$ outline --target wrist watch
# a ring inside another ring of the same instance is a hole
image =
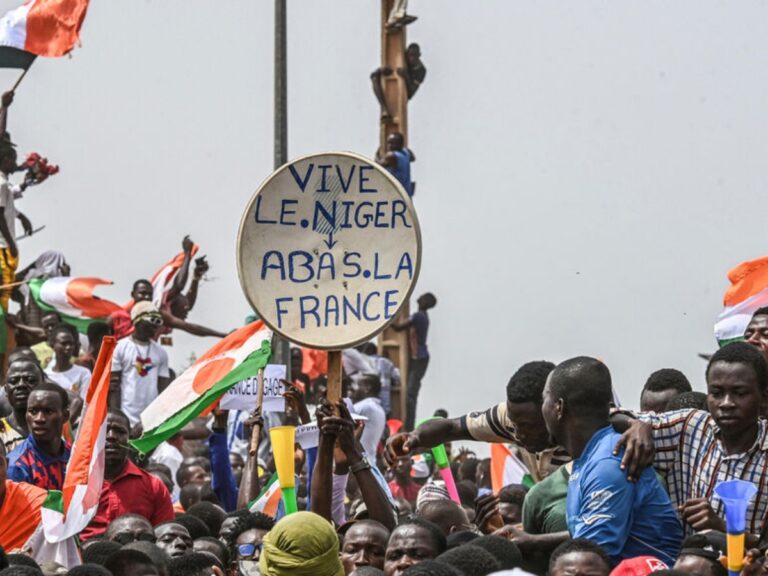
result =
[[[355,474],[361,471],[371,469],[371,465],[364,456],[360,461],[356,463],[349,466],[349,471],[354,474]]]

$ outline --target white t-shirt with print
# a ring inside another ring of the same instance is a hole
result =
[[[167,378],[169,375],[168,356],[166,352],[160,345],[153,341],[148,344],[138,345],[131,336],[118,341],[114,352],[112,370],[121,372],[121,409],[128,417],[132,426],[139,422],[141,412],[158,396],[158,377]]]
[[[55,358],[45,370],[46,375],[57,384],[66,390],[71,391],[78,394],[81,398],[85,399],[91,379],[91,372],[86,368],[78,365],[74,365],[69,369],[63,372],[57,372],[52,369],[55,367]]]

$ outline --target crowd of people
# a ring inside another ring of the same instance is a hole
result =
[[[757,310],[741,341],[722,346],[709,360],[705,372],[707,392],[695,392],[683,373],[667,367],[651,374],[639,395],[639,413],[617,407],[608,365],[592,357],[526,362],[514,372],[498,405],[450,418],[443,410],[416,425],[416,397],[429,360],[427,344],[429,313],[438,300],[430,293],[420,296],[415,314],[394,328],[409,331],[412,361],[406,381],[416,389],[403,421],[392,418],[392,390],[402,385],[397,369],[371,342],[343,352],[342,400],[334,406],[327,401],[327,360],[322,352],[293,347],[283,412],[263,414],[214,409],[144,456],[131,448],[129,440],[141,434],[140,413],[174,377],[160,340],[167,317],[153,302],[153,285],[137,280],[126,313],[90,331],[82,353],[79,334],[52,313],[42,314],[44,341],[8,352],[0,429],[0,574],[165,575],[429,575],[550,574],[554,576],[626,574],[641,576],[653,571],[725,576],[726,532],[724,505],[714,494],[715,485],[730,479],[748,480],[758,489],[746,513],[747,574],[763,572],[762,553],[768,546],[768,431],[764,414],[768,413],[768,308]],[[122,331],[114,352],[105,449],[104,481],[96,515],[78,536],[82,565],[67,569],[52,563],[38,564],[24,544],[50,490],[61,490],[101,337]],[[298,512],[287,514],[285,505],[266,506],[276,469],[267,431],[274,426],[314,423],[319,430],[316,445],[294,448]],[[453,446],[461,440],[503,444],[511,449],[527,480],[500,486],[493,479],[498,463]],[[447,449],[458,498],[453,498],[431,449],[441,445]],[[251,430],[256,423],[263,429],[259,453],[249,454]],[[177,285],[172,297],[182,294],[186,281]],[[196,299],[187,292],[185,306]]]
[[[645,576],[650,573],[726,576],[727,530],[724,504],[714,491],[725,480],[751,481],[757,491],[746,510],[744,576],[763,574],[768,538],[768,308],[757,309],[741,341],[726,344],[710,357],[705,370],[706,392],[694,391],[684,374],[670,367],[651,373],[639,394],[640,412],[617,406],[608,365],[585,355],[556,363],[538,360],[523,363],[510,378],[496,405],[450,418],[444,410],[417,424],[418,395],[430,361],[427,337],[436,296],[426,292],[417,299],[418,310],[391,328],[409,333],[410,360],[404,376],[372,341],[343,352],[342,399],[334,404],[327,399],[328,363],[324,352],[292,347],[283,412],[231,411],[216,407],[144,455],[129,443],[142,435],[141,414],[175,378],[164,345],[174,329],[203,337],[225,338],[227,333],[187,321],[209,264],[185,236],[179,263],[167,288],[142,278],[134,283],[128,304],[84,328],[31,296],[30,280],[70,277],[70,268],[61,252],[46,252],[21,271],[14,229],[17,217],[29,232],[32,224],[14,208],[29,182],[14,187],[10,177],[20,169],[15,147],[4,127],[13,93],[4,94],[0,116],[0,306],[13,338],[4,353],[3,386],[0,395],[0,576],[67,574],[75,576],[208,576],[212,575],[319,576],[484,576],[488,575]],[[112,359],[103,465],[103,486],[87,495],[98,511],[77,537],[79,562],[69,566],[37,557],[29,544],[54,493],[64,487],[94,367],[106,336],[117,339]],[[317,441],[293,446],[298,512],[275,499],[277,472],[268,430],[276,426],[312,425],[317,427]],[[382,163],[413,194],[409,163],[415,159],[399,134],[392,134]],[[518,475],[507,483],[507,461],[479,457],[469,448],[456,449],[456,442],[503,443]],[[394,418],[393,391],[407,389],[403,420]],[[449,457],[448,477],[438,455],[444,447]],[[251,450],[253,429],[260,430],[259,450]],[[395,25],[408,24],[403,1]]]

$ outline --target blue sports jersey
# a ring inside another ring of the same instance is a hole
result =
[[[592,437],[579,458],[574,460],[573,471],[569,480],[567,498],[567,522],[572,538],[586,538],[592,540],[604,548],[615,565],[624,559],[645,555],[654,556],[671,565],[675,562],[683,536],[683,528],[666,492],[651,467],[644,469],[637,482],[628,482],[626,472],[619,467],[623,454],[613,455],[613,449],[620,437],[610,425],[597,431]]]

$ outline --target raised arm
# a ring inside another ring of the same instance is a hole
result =
[[[336,442],[338,426],[327,423],[332,413],[329,405],[322,404],[318,407],[317,414],[319,433],[319,443],[316,460],[311,483],[311,511],[323,517],[332,523],[332,502],[334,451]]]
[[[13,101],[14,95],[14,91],[8,91],[3,93],[0,101],[1,105],[0,110],[0,136],[4,136],[7,131],[7,123],[8,109]]]
[[[192,310],[196,302],[197,295],[200,282],[209,269],[209,266],[204,256],[197,259],[193,273],[193,277],[189,289],[186,294],[188,310]]]
[[[395,434],[387,440],[387,454],[392,460],[421,450],[429,449],[442,443],[463,440],[473,440],[469,433],[461,424],[461,418],[454,418],[450,419],[433,419],[419,425],[414,431]]]
[[[161,310],[161,314],[163,318],[164,324],[170,328],[184,331],[196,336],[209,336],[221,338],[225,337],[227,334],[201,325],[190,323],[175,316],[166,310]]]
[[[337,404],[340,416],[325,419],[323,426],[337,430],[339,449],[346,455],[348,470],[354,475],[361,492],[370,519],[378,521],[390,530],[394,529],[396,525],[396,520],[393,508],[386,494],[377,480],[372,470],[375,463],[371,463],[366,460],[354,434],[354,423],[345,402],[341,401]]]
[[[177,296],[182,293],[187,282],[190,263],[191,261],[194,244],[188,235],[183,238],[182,245],[184,256],[183,263],[174,279],[173,284],[167,295],[167,301],[171,301]]]

